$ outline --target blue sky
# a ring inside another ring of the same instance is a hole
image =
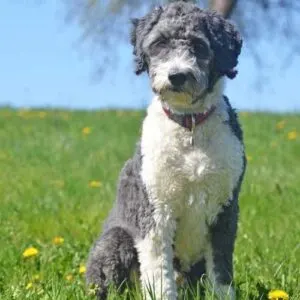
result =
[[[80,29],[75,23],[66,25],[64,21],[65,11],[59,0],[55,1],[17,0],[2,0],[0,14],[0,35],[1,39],[0,56],[0,87],[1,91],[0,106],[7,105],[18,107],[58,107],[88,109],[113,108],[142,108],[146,106],[152,96],[146,76],[134,76],[131,49],[126,43],[119,46],[119,62],[117,66],[108,67],[104,77],[95,79],[94,74],[97,66],[91,56],[89,45],[79,43]],[[300,111],[300,97],[297,92],[300,76],[300,57],[296,56],[289,68],[282,68],[282,54],[285,49],[281,41],[274,39],[261,41],[260,48],[267,61],[262,71],[258,71],[248,49],[244,47],[240,60],[239,69],[239,74],[235,80],[227,82],[226,93],[235,107],[241,110]],[[256,86],[259,80],[262,87],[259,91]]]

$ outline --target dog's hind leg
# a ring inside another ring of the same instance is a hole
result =
[[[138,265],[137,254],[132,236],[127,231],[120,227],[114,227],[103,233],[100,239],[95,244],[91,251],[87,265],[86,279],[89,286],[93,285],[93,288],[96,292],[98,299],[106,299],[109,286],[112,284],[118,289],[128,282],[130,278],[130,273]]]

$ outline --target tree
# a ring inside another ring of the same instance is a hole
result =
[[[298,31],[300,15],[300,0],[207,0],[197,1],[189,0],[193,2],[201,2],[203,7],[208,7],[217,11],[225,17],[233,19],[237,24],[241,32],[257,63],[261,64],[262,59],[257,48],[258,42],[262,37],[272,39],[276,36],[285,40],[285,45],[289,46],[290,52],[287,57],[290,62],[292,57],[300,52],[300,31]],[[130,17],[141,15],[142,11],[144,14],[149,8],[158,2],[154,0],[64,0],[66,8],[68,12],[68,20],[78,21],[83,31],[82,38],[90,38],[96,48],[101,51],[101,59],[99,59],[99,66],[101,70],[105,69],[106,63],[112,63],[116,57],[112,56],[115,45],[121,39],[128,41],[128,21]],[[163,2],[171,2],[177,0],[166,0]]]

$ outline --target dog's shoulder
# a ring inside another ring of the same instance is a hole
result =
[[[234,196],[234,198],[237,198],[245,172],[247,164],[246,155],[245,155],[243,131],[239,121],[238,115],[236,111],[232,106],[227,96],[223,95],[223,99],[226,106],[228,116],[228,120],[225,122],[230,128],[232,132],[243,146],[242,160],[243,160],[241,172],[236,185],[233,192]]]
[[[226,108],[228,115],[229,118],[228,119],[226,122],[229,126],[234,135],[237,137],[240,142],[243,142],[243,132],[239,121],[238,116],[235,109],[231,106],[230,102],[227,96],[224,95],[223,98],[224,103],[225,101]]]
[[[117,193],[117,201],[121,206],[125,203],[140,202],[141,199],[135,199],[142,197],[144,193],[144,187],[140,173],[141,173],[142,163],[142,159],[140,142],[138,142],[136,147],[136,151],[132,157],[126,161],[120,173],[119,178]]]
[[[146,231],[153,225],[152,214],[153,207],[149,202],[148,195],[141,177],[142,158],[140,142],[138,142],[134,155],[126,161],[120,173],[119,178],[116,201],[109,217],[106,223],[106,227],[119,226],[126,229],[133,237],[140,236],[144,236]]]
[[[135,152],[133,156],[125,162],[125,163],[120,173],[119,182],[120,183],[125,180],[128,180],[128,178],[139,180],[140,178],[140,171],[142,163],[142,158],[140,141],[139,141],[136,146]]]

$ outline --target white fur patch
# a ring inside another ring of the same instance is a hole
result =
[[[159,299],[176,299],[176,286],[174,278],[172,244],[174,243],[176,256],[180,259],[183,269],[188,271],[191,266],[202,258],[207,251],[208,241],[208,226],[214,222],[223,205],[232,197],[232,192],[236,185],[242,172],[243,164],[243,146],[225,122],[229,118],[226,104],[223,100],[221,90],[214,100],[217,107],[214,113],[203,123],[197,126],[194,133],[194,146],[190,144],[191,132],[169,119],[162,110],[160,99],[156,96],[148,110],[148,114],[143,123],[143,128],[141,146],[143,158],[141,175],[149,196],[149,200],[155,207],[154,217],[156,226],[143,240],[137,243],[141,268],[141,277],[144,288],[148,281],[155,285],[155,290],[161,291]]]
[[[188,52],[184,51],[172,57],[172,60],[168,60],[164,62],[159,61],[159,64],[154,68],[154,72],[155,76],[153,76],[152,87],[156,90],[160,92],[164,91],[166,88],[170,88],[171,85],[168,76],[169,78],[170,71],[175,70],[179,70],[184,73],[188,73],[189,72],[193,74],[199,86],[201,84],[203,88],[207,87],[208,81],[207,83],[207,78],[206,73],[197,67],[197,62],[196,57],[192,56],[189,57]],[[177,94],[181,98],[181,93],[173,93],[174,97]],[[175,99],[172,101],[176,101],[176,97]]]
[[[172,244],[168,241],[166,232],[158,232],[154,230],[148,234],[146,238],[138,242],[136,246],[138,253],[140,265],[141,280],[146,300],[147,299],[161,299],[176,300],[177,294],[174,270],[173,269],[173,263]],[[155,295],[155,298],[151,298],[151,295]],[[167,238],[158,238],[161,236]]]

